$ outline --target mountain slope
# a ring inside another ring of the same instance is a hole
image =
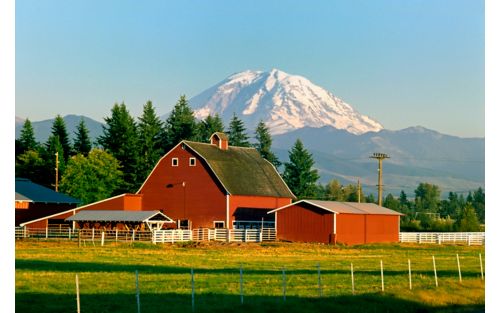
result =
[[[288,74],[276,69],[267,72],[257,71],[245,71],[233,75],[189,100],[197,118],[201,119],[210,114],[219,114],[227,125],[234,112],[244,121],[248,130],[253,130],[261,118],[266,123],[272,134],[280,134],[306,127],[313,127],[332,126],[338,129],[343,129],[354,134],[360,134],[370,131],[378,131],[383,129],[382,125],[366,116],[359,113],[352,107],[336,96],[301,76]]]
[[[102,135],[102,126],[103,124],[85,116],[79,115],[67,115],[63,117],[64,122],[65,120],[66,129],[71,140],[75,139],[75,134],[77,126],[82,117],[86,125],[89,130],[89,136],[92,142],[99,136]],[[36,121],[31,121],[34,131],[36,140],[41,143],[45,143],[51,133],[51,128],[55,119],[46,119],[48,120]],[[16,116],[15,138],[19,138],[20,134],[22,128],[25,120]]]

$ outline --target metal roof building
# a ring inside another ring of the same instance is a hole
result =
[[[117,224],[115,223],[136,224],[145,223],[148,227],[151,230],[156,228],[159,229],[166,223],[175,223],[173,220],[159,211],[130,211],[108,210],[83,210],[70,217],[66,218],[66,221],[75,222],[82,222],[99,223],[103,224],[110,223]]]
[[[397,242],[399,238],[399,221],[401,213],[370,203],[343,202],[314,200],[300,200],[300,201],[281,207],[269,212],[268,214],[274,213],[278,239],[292,241],[310,242],[358,244],[381,242]]]

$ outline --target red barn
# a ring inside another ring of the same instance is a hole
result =
[[[265,214],[274,209],[290,204],[295,197],[271,163],[261,157],[256,149],[229,146],[227,136],[222,133],[213,133],[210,144],[190,141],[182,141],[173,148],[160,159],[136,194],[124,194],[80,207],[75,210],[69,210],[58,216],[50,216],[50,218],[67,218],[82,209],[89,210],[120,210],[159,211],[176,221],[177,227],[189,229],[198,228],[257,228],[274,226],[274,216]]]
[[[336,243],[351,244],[360,244],[380,242],[399,242],[399,225],[401,213],[370,203],[341,202],[312,200],[302,200],[268,212],[275,214],[277,239],[304,242]]]
[[[256,149],[229,146],[227,136],[222,133],[213,133],[210,144],[188,141],[182,141],[165,155],[157,164],[137,193],[142,195],[142,205],[145,210],[159,210],[171,218],[178,221],[178,228],[259,228],[264,220],[264,226],[273,226],[274,218],[266,213],[271,210],[289,204],[295,197],[271,163],[261,157]]]

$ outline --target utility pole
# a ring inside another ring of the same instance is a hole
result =
[[[368,158],[370,158],[377,159],[379,164],[378,167],[378,205],[381,206],[382,206],[382,161],[387,158],[391,158],[386,154],[382,153],[372,153],[374,154]]]
[[[59,163],[58,156],[58,152],[55,153],[56,158],[56,162],[54,163],[56,163],[55,174],[55,191],[58,192],[58,167]]]
[[[360,181],[359,177],[357,183],[357,187],[358,203],[362,202],[361,201],[361,188]]]

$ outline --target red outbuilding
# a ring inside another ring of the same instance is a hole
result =
[[[307,242],[358,244],[381,242],[399,242],[399,226],[401,213],[370,203],[338,202],[334,201],[302,200],[268,212],[275,215],[277,239],[290,241]]]

